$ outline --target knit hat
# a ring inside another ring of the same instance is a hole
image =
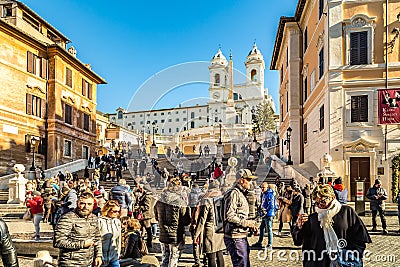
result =
[[[93,192],[94,196],[100,196],[101,194],[102,193],[98,190],[96,190]]]
[[[376,185],[381,184],[381,180],[380,179],[376,179],[374,185]]]

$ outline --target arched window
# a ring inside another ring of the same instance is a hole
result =
[[[251,72],[251,81],[253,82],[257,82],[257,72],[254,68]]]
[[[214,85],[217,86],[221,85],[220,84],[220,76],[217,72],[217,74],[215,74],[215,81]]]
[[[122,111],[118,111],[118,119],[122,119],[123,117],[123,112]]]

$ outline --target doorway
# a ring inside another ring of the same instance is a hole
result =
[[[370,186],[370,158],[368,157],[351,157],[350,160],[350,190],[351,200],[355,202],[356,192],[356,181],[360,178],[364,180],[364,196],[365,196]]]

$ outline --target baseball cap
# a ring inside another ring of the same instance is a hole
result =
[[[240,174],[242,178],[247,179],[253,179],[258,177],[254,175],[253,175],[251,171],[248,169],[240,169],[239,171],[239,175]]]

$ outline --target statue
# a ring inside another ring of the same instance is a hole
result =
[[[13,169],[15,173],[15,177],[9,180],[8,184],[9,186],[9,198],[7,203],[10,204],[21,204],[25,202],[26,185],[28,181],[29,180],[25,178],[22,173],[23,172],[25,171],[25,166],[21,164],[15,164],[13,168]]]

